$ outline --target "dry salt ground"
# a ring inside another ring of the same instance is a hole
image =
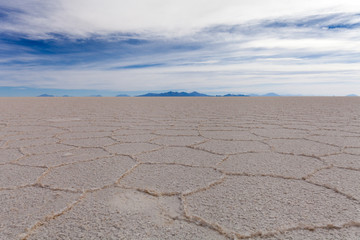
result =
[[[317,98],[273,98],[0,98],[0,239],[218,239],[242,239],[271,240],[280,239],[343,239],[360,240],[360,98],[321,97]]]

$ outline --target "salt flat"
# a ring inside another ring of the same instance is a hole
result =
[[[283,97],[279,98],[0,98],[0,239],[258,239],[352,239],[360,239],[360,98],[320,97]]]

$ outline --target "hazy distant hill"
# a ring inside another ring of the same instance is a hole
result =
[[[351,94],[347,95],[347,97],[357,97],[359,95],[354,94]]]
[[[116,97],[129,97],[129,95],[125,94],[120,94],[116,95]]]
[[[222,97],[249,97],[249,95],[239,94],[227,94]]]
[[[44,94],[42,94],[37,97],[54,97],[54,95]]]
[[[209,97],[209,95],[204,94],[196,92],[196,91],[190,93],[182,92],[175,92],[169,91],[171,92],[161,93],[149,93],[142,95],[137,96],[140,97]]]

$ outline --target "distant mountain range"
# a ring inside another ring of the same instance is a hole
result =
[[[54,97],[54,95],[44,94],[42,94],[37,97]]]
[[[184,92],[178,92],[168,91],[170,92],[160,93],[148,93],[143,95],[139,95],[136,97],[214,97],[214,96],[201,93],[195,91],[190,93]],[[263,95],[252,94],[248,95],[242,94],[232,94],[220,95],[216,95],[216,97],[246,97],[255,96],[272,97],[281,96],[275,93],[268,93]]]
[[[235,94],[215,95],[210,95],[197,92],[196,91],[188,93],[187,92],[183,92],[169,91],[170,92],[156,93],[147,93],[142,95],[138,95],[135,97],[278,97],[283,96],[272,92],[265,94],[261,95],[255,94],[251,94],[247,95],[243,94]],[[45,93],[45,94],[38,95],[37,97],[57,97],[60,95],[53,95]],[[118,97],[130,97],[129,95],[125,94],[119,94],[115,96]],[[101,97],[103,96],[99,94],[96,94],[92,95],[88,95],[88,97]],[[347,97],[357,97],[357,95],[355,94],[349,94],[351,95],[347,95]],[[64,95],[61,97],[70,97],[70,95]]]
[[[162,93],[149,93],[142,95],[137,96],[140,97],[210,97],[210,95],[199,93],[195,91],[190,93],[182,92],[176,92],[168,91],[170,92]]]
[[[59,89],[41,88],[19,87],[12,87],[0,86],[0,97],[35,97],[33,96],[42,97],[98,97],[102,96],[107,97],[129,97],[133,96],[150,97],[194,97],[265,97],[288,96],[300,97],[303,96],[315,96],[317,95],[289,94],[279,94],[271,92],[264,94],[257,94],[243,93],[239,94],[235,93],[229,93],[215,94],[213,95],[200,93],[195,91],[189,92],[179,91],[175,89],[171,91],[159,93],[150,93],[152,92],[147,93],[143,91],[130,91],[100,90],[78,89]],[[360,94],[350,94],[346,95],[341,96],[356,97],[360,95]],[[334,96],[332,95],[323,95],[326,96]],[[339,97],[342,95],[334,95]]]
[[[267,97],[272,97],[281,96],[275,93],[269,93],[262,95],[252,94],[248,95],[242,94],[235,94],[215,95],[217,96],[209,95],[205,94],[194,91],[189,93],[185,92],[180,92],[168,91],[170,92],[158,93],[148,93],[141,95],[136,96],[139,97],[249,97],[254,96],[254,97],[258,96]],[[55,97],[55,95],[46,94],[42,94],[37,97]],[[119,94],[115,96],[118,97],[129,97],[129,95],[125,94]],[[102,95],[96,94],[95,95],[91,95],[88,97],[102,97]],[[63,97],[69,97],[69,95],[63,95]]]
[[[225,94],[227,95],[223,95],[222,97],[248,97],[251,95],[237,94]],[[219,96],[221,97],[221,95]]]

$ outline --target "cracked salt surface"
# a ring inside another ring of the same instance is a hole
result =
[[[137,156],[137,159],[142,162],[147,163],[145,162],[152,163],[174,163],[186,165],[191,166],[205,166],[210,167],[215,165],[221,161],[224,157],[203,151],[196,150],[191,148],[183,147],[169,147],[147,153],[144,153]]]
[[[129,190],[117,188],[111,188],[89,194],[70,212],[52,221],[37,231],[29,238],[34,240],[59,238],[64,239],[180,239],[227,239],[215,231],[189,222],[181,218],[181,208],[179,199],[168,197],[156,197],[133,190]]]
[[[225,172],[229,174],[270,175],[277,176],[281,176],[291,178],[296,178],[300,179],[306,176],[314,171],[314,167],[317,169],[326,166],[322,162],[317,159],[307,157],[290,155],[274,153],[247,153],[245,154],[233,155],[219,165],[218,168]]]
[[[360,239],[360,147],[358,139],[360,135],[360,98],[188,98],[184,99],[152,98],[68,98],[64,99],[16,98],[2,98],[0,107],[0,239],[258,239],[276,240],[285,239]]]
[[[329,224],[340,226],[348,222],[360,220],[360,213],[358,207],[358,203],[336,193],[336,192],[298,180],[285,180],[282,178],[262,177],[234,176],[227,178],[224,182],[206,191],[199,192],[186,197],[186,201],[188,205],[189,215],[194,215],[204,219],[205,221],[218,224],[229,231],[236,233],[240,236],[252,236],[260,233],[264,234],[276,230],[285,230],[299,227],[307,225],[318,226],[325,226]],[[217,210],[220,206],[221,211]]]

